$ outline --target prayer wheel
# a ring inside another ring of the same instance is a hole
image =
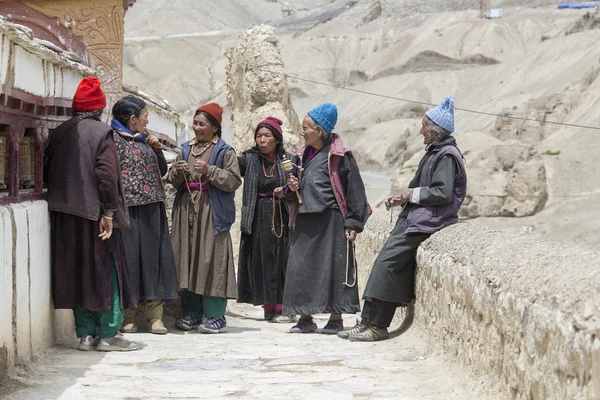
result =
[[[35,165],[34,164],[34,138],[32,137],[24,136],[20,144],[19,155],[20,188],[25,189],[33,188],[34,184]]]
[[[6,175],[7,169],[7,145],[6,138],[4,134],[0,133],[0,190],[3,190],[7,188],[6,183],[7,179]]]

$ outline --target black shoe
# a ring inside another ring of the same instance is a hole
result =
[[[217,317],[205,319],[203,323],[197,327],[199,332],[204,333],[210,334],[227,333],[227,326],[226,317]]]
[[[326,325],[325,327],[321,329],[320,333],[325,334],[334,335],[338,333],[344,329],[343,326],[343,321],[344,320],[340,319],[339,320],[333,321],[330,320]]]
[[[308,319],[303,319],[301,318],[297,324],[293,326],[290,330],[290,333],[309,333],[317,331],[317,327],[316,323],[314,323],[312,318]]]
[[[361,324],[360,319],[357,319],[356,324],[354,327],[349,330],[344,331],[344,330],[337,332],[337,336],[343,339],[348,339],[350,335],[358,334],[362,332],[364,330],[368,328],[368,326],[364,324]]]
[[[378,341],[389,339],[389,333],[387,328],[381,328],[374,325],[370,325],[365,329],[358,333],[352,334],[347,338],[351,341],[369,342]]]
[[[185,316],[180,318],[176,321],[176,327],[180,329],[185,331],[189,331],[193,329],[197,329],[197,328],[202,322],[202,317]]]
[[[274,311],[264,311],[264,320],[269,321],[270,321],[278,315],[280,315],[281,314]]]

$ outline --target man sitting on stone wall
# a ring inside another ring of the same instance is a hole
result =
[[[397,307],[408,307],[408,318],[412,320],[414,304],[415,256],[418,246],[432,234],[453,223],[457,222],[459,210],[466,196],[467,178],[462,155],[456,144],[456,139],[450,135],[454,130],[454,105],[452,97],[447,96],[439,107],[428,110],[423,118],[420,133],[424,138],[426,151],[408,188],[401,190],[399,194],[388,197],[385,202],[387,210],[399,205],[403,207],[397,222],[382,250],[375,261],[363,294],[364,304],[360,321],[352,330],[339,332],[337,336],[355,341],[374,341],[389,339],[388,328],[392,321]]]

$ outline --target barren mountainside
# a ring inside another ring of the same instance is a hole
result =
[[[549,122],[600,127],[600,14],[583,10],[557,10],[554,2],[488,1],[488,7],[503,6],[503,19],[479,19],[479,9],[468,9],[474,2],[433,2],[426,8],[414,1],[291,1],[297,12],[282,19],[281,4],[267,0],[228,1],[215,8],[213,1],[187,1],[139,0],[126,17],[125,81],[168,101],[188,119],[196,106],[211,99],[226,104],[225,71],[228,62],[225,53],[250,24],[268,23],[275,26],[295,111],[301,119],[309,109],[327,100],[338,104],[340,115],[336,130],[353,149],[368,182],[370,202],[376,204],[389,193],[388,177],[396,188],[408,183],[424,150],[419,134],[420,120],[430,104],[438,104],[447,93],[455,97],[456,137],[467,163],[469,179],[469,195],[460,214],[472,222],[567,242],[594,249],[600,244],[600,168],[594,157],[600,150],[600,130],[553,124]],[[500,116],[534,119],[539,122],[505,118]],[[256,68],[270,68],[255,59]]]

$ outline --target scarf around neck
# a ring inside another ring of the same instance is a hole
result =
[[[111,127],[122,137],[127,140],[131,140],[141,142],[146,142],[148,135],[144,133],[135,133],[129,129],[124,125],[116,119],[112,119],[111,123]]]

